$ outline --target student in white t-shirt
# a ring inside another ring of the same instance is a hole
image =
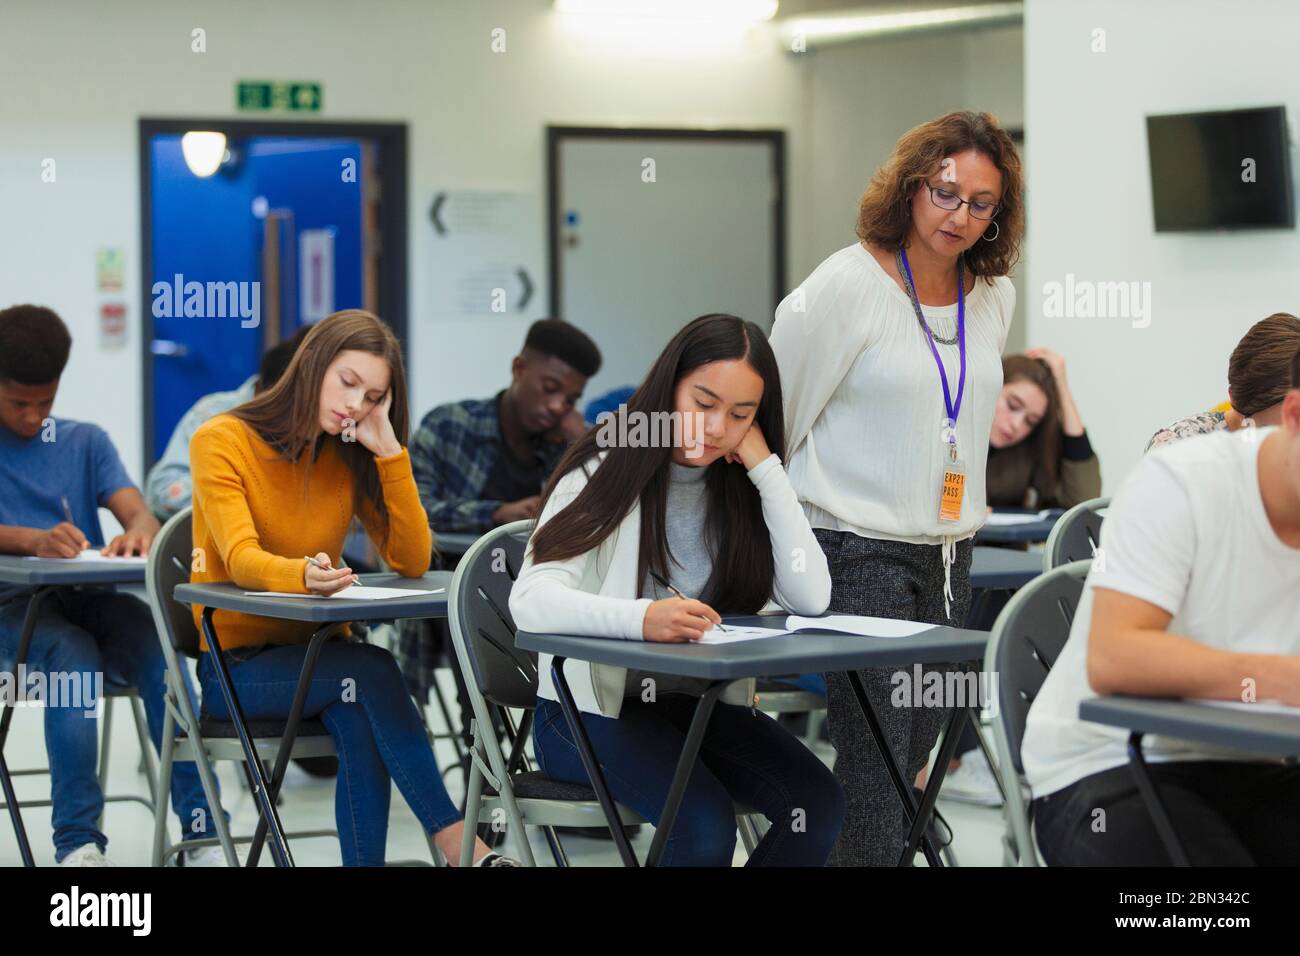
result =
[[[1127,765],[1126,732],[1079,720],[1079,702],[1102,694],[1300,703],[1300,388],[1293,387],[1283,399],[1280,426],[1198,436],[1146,455],[1113,500],[1069,638],[1029,712],[1022,754],[1034,801],[1036,831],[1044,859],[1051,865],[1168,865],[1169,859]],[[1143,749],[1163,801],[1193,865],[1300,864],[1300,768],[1243,753],[1154,736],[1146,738]],[[1293,384],[1300,384],[1300,355],[1292,363]]]

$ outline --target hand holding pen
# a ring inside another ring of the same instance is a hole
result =
[[[76,525],[67,496],[60,496],[65,520],[45,531],[34,534],[30,549],[33,556],[51,558],[74,558],[82,551],[90,546],[85,534]]]
[[[711,625],[716,625],[722,631],[721,616],[712,608],[703,602],[687,597],[656,573],[651,571],[651,577],[664,588],[672,592],[676,597],[653,602],[647,609],[643,624],[643,636],[647,641],[673,643],[680,643],[700,640]]]
[[[333,568],[330,557],[322,551],[314,557],[304,556],[307,565],[304,570],[304,584],[310,593],[325,596],[331,595],[359,582],[359,578],[346,566],[337,569]]]

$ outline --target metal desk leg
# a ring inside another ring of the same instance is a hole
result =
[[[917,816],[911,782],[906,781],[880,724],[879,719],[856,670],[846,672],[874,742],[881,753],[886,769],[902,803],[905,817],[910,827]],[[921,838],[921,846],[931,867],[941,866],[942,862],[927,835]]]
[[[293,745],[298,732],[310,685],[322,646],[325,640],[338,630],[335,624],[327,624],[317,629],[310,639],[291,706],[276,756],[276,760],[269,786],[269,796],[273,806],[276,802],[291,755]],[[250,847],[246,867],[257,867],[266,836],[267,820],[263,816],[258,822]]]
[[[660,818],[656,827],[646,862],[647,867],[655,867],[659,865],[692,772],[695,766],[709,719],[719,696],[729,682],[715,682],[699,698]]]
[[[1154,822],[1174,866],[1189,867],[1190,863],[1185,851],[1175,832],[1167,811],[1159,795],[1142,753],[1141,744],[1144,734],[1134,730],[1129,736],[1128,747],[1129,762],[1144,803]]]
[[[19,847],[24,867],[35,867],[28,837],[23,824],[18,800],[13,788],[11,776],[3,754],[13,716],[14,706],[6,704],[0,717],[0,785]],[[29,598],[14,664],[15,692],[18,692],[17,681],[32,641],[39,608],[45,599],[54,589],[50,587],[40,587]]]
[[[557,656],[552,659],[551,676],[563,714],[572,734],[582,762],[611,831],[612,837],[624,865],[630,867],[637,867],[638,863],[626,835],[623,824],[594,753],[563,671],[565,658]]]
[[[231,720],[234,724],[244,752],[246,768],[252,780],[254,793],[262,818],[269,822],[272,842],[271,851],[277,866],[292,866],[293,862],[269,787],[263,765],[247,726],[242,709],[235,693],[232,680],[220,646],[212,620],[215,608],[204,606],[201,619],[203,633],[216,670],[219,685]]]
[[[35,864],[25,828],[22,821],[18,800],[15,793],[8,768],[2,752],[0,752],[0,784],[14,830],[24,867],[33,868]]]
[[[912,864],[921,836],[929,824],[942,782],[959,740],[968,712],[967,708],[958,706],[952,709],[941,737],[939,751],[915,816],[912,822],[904,849],[899,861],[899,866],[908,866]]]

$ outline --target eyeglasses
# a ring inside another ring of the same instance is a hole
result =
[[[941,209],[952,211],[959,209],[961,205],[966,204],[972,217],[981,220],[990,220],[996,215],[1000,208],[999,204],[980,201],[964,200],[951,191],[927,183],[933,204]]]

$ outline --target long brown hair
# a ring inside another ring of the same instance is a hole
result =
[[[598,547],[639,501],[641,520],[637,577],[633,585],[638,594],[648,569],[669,577],[665,519],[672,447],[611,447],[576,498],[535,533],[530,542],[535,562],[568,559]],[[782,398],[777,363],[763,330],[755,324],[727,314],[709,314],[693,320],[675,335],[653,365],[646,379],[626,403],[627,423],[612,423],[630,429],[632,421],[658,421],[653,415],[674,412],[677,383],[694,370],[713,362],[742,359],[764,380],[763,394],[753,419],[771,450],[784,460],[785,448]],[[702,595],[694,595],[724,613],[756,613],[771,597],[776,565],[758,492],[742,467],[720,458],[708,466],[705,478],[707,509],[705,538],[715,558],[712,573]],[[561,477],[606,450],[599,442],[600,428],[591,429],[571,447],[558,464],[542,495],[543,509]]]
[[[941,165],[943,159],[973,148],[987,157],[1002,175],[1002,196],[994,219],[996,238],[990,241],[978,240],[963,254],[966,263],[976,276],[990,277],[1007,275],[1017,261],[1024,226],[1023,183],[1020,158],[1010,136],[990,113],[952,112],[912,128],[899,139],[890,158],[874,174],[860,201],[856,227],[858,238],[891,252],[903,246],[911,229],[911,203],[916,192]]]
[[[1037,490],[1039,501],[1053,499],[1056,494],[1060,469],[1061,435],[1058,392],[1053,374],[1045,362],[1021,354],[1005,355],[1002,360],[1004,385],[1017,381],[1027,381],[1039,387],[1047,398],[1046,410],[1032,431],[1022,443],[1030,448],[1034,467],[1030,484]]]
[[[306,457],[305,487],[314,458],[327,436],[320,430],[320,399],[325,372],[340,352],[351,350],[365,352],[382,358],[389,365],[392,399],[388,415],[396,438],[404,447],[407,443],[410,423],[406,380],[400,345],[388,325],[368,311],[343,310],[324,319],[309,330],[278,382],[230,413],[258,433],[283,459],[294,463]],[[353,514],[375,513],[384,540],[387,536],[389,516],[373,454],[358,441],[338,441],[337,451],[353,477]]]

